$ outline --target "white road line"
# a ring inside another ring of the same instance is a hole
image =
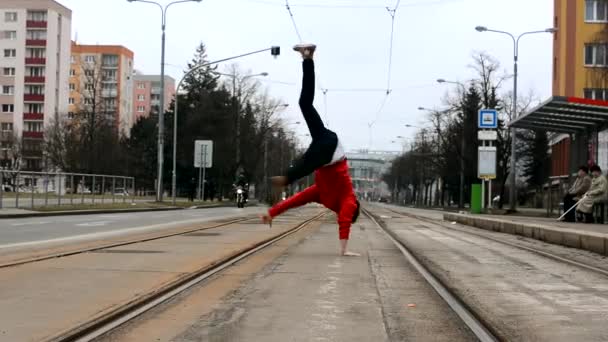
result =
[[[12,224],[12,226],[16,226],[37,225],[41,225],[51,223],[50,221],[40,221],[38,222],[34,222],[20,223],[16,223]]]
[[[99,221],[97,222],[89,222],[85,223],[75,224],[75,226],[87,227],[91,227],[104,226],[112,222],[110,221]]]

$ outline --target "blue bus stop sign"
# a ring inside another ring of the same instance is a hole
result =
[[[478,127],[481,129],[496,129],[498,125],[498,122],[497,111],[492,109],[483,109],[479,111],[478,118]]]

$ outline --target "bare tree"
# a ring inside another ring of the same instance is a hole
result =
[[[2,136],[3,145],[0,162],[0,171],[3,179],[10,179],[13,186],[13,190],[16,191],[17,184],[16,184],[18,173],[23,167],[23,139],[14,132],[10,132]]]

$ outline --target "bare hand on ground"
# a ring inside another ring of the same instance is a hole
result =
[[[264,224],[267,224],[272,225],[273,218],[269,215],[267,214],[263,214],[265,215],[261,215],[260,217]]]

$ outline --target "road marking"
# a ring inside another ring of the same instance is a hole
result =
[[[11,225],[13,226],[18,226],[35,225],[41,225],[51,223],[50,221],[38,221],[40,222],[36,222],[20,223],[15,223]]]
[[[110,223],[110,221],[99,221],[97,222],[89,222],[85,223],[75,224],[75,226],[90,227],[104,226]]]

